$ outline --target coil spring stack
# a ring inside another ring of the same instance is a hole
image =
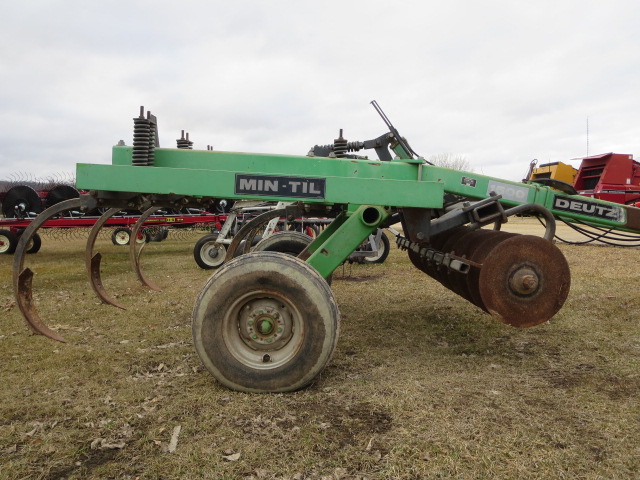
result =
[[[193,149],[193,144],[194,142],[189,140],[189,134],[187,131],[186,135],[184,130],[182,130],[181,133],[181,138],[176,140],[178,149]]]
[[[154,166],[154,149],[159,146],[159,143],[156,117],[149,112],[145,115],[143,106],[140,106],[140,116],[134,118],[133,152],[132,157],[132,165],[137,166]]]

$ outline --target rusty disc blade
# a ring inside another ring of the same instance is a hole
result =
[[[469,230],[459,237],[457,242],[453,246],[452,253],[460,257],[469,259],[471,254],[482,237],[492,232],[485,230]],[[464,274],[456,271],[449,271],[451,290],[467,300],[473,303],[472,297],[467,284],[467,277],[468,273]]]
[[[433,277],[446,288],[450,290],[451,288],[449,284],[448,272],[448,268],[441,265],[437,265],[434,270]],[[450,247],[455,243],[456,239],[455,237],[450,237],[443,245],[441,250],[443,253],[447,253],[450,251]]]
[[[437,250],[442,251],[444,245],[452,238],[457,238],[463,232],[466,230],[466,227],[456,227],[439,234],[432,237],[429,242],[429,245],[433,248]]]
[[[492,230],[483,230],[478,231],[477,242],[470,248],[468,258],[474,262],[482,264],[489,253],[493,251],[500,243],[517,234],[515,234]],[[482,299],[479,287],[480,269],[474,267],[470,270],[465,279],[467,288],[470,296],[470,301],[483,310],[487,311]]]
[[[465,231],[466,227],[456,227],[431,238],[429,244],[425,245],[439,252],[446,252],[445,246],[453,242]],[[436,280],[442,283],[442,277],[446,275],[446,268],[438,266],[435,262],[430,262],[425,259],[423,262],[423,271]],[[444,274],[441,272],[444,270]]]
[[[439,250],[445,253],[452,253],[456,244],[461,238],[469,233],[469,228],[464,226],[452,229],[446,240],[440,246]],[[439,266],[434,277],[444,286],[449,290],[453,290],[451,283],[450,269],[444,266]]]
[[[542,238],[528,235],[518,235],[499,242],[499,248],[494,248],[485,258],[479,276],[479,292],[486,310],[500,321],[513,326],[526,327],[537,325],[546,321],[553,317],[565,302],[570,288],[570,272],[568,264],[562,252],[552,243]]]
[[[416,268],[426,273],[423,260],[418,253],[415,252],[408,248],[407,252],[410,260]]]

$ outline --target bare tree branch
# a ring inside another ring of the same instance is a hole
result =
[[[472,172],[473,168],[470,163],[465,156],[459,155],[454,155],[450,153],[441,153],[430,156],[428,160],[435,165],[438,166],[451,169],[468,171]]]

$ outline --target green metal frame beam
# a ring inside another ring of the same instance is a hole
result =
[[[114,147],[114,165],[77,164],[76,183],[80,189],[159,194],[169,194],[237,199],[256,199],[268,201],[278,201],[333,204],[357,204],[390,205],[402,207],[442,208],[444,185],[440,182],[423,182],[417,180],[417,168],[404,163],[335,159],[320,157],[301,157],[167,149],[157,149],[155,166],[131,166],[131,147]],[[258,194],[239,193],[237,187],[238,175],[277,177],[294,182],[299,178],[321,181],[326,187],[321,197],[270,193],[266,191]]]
[[[113,150],[112,165],[77,164],[77,186],[82,189],[153,194],[171,194],[195,197],[206,197],[332,204],[373,205],[421,208],[442,208],[444,192],[475,199],[487,198],[492,191],[502,196],[501,203],[509,207],[531,202],[544,206],[558,216],[595,225],[633,232],[640,232],[640,209],[576,195],[566,195],[543,185],[517,183],[473,173],[414,163],[400,159],[390,162],[382,162],[375,160],[188,150],[156,148],[154,154],[155,166],[132,166],[132,147],[116,146]],[[293,186],[287,191],[270,191],[266,188],[262,192],[238,191],[239,182],[288,182]],[[323,184],[321,196],[300,195],[303,188],[320,191],[313,181]],[[301,185],[300,178],[308,182],[307,186]]]
[[[446,192],[476,199],[487,198],[492,191],[502,196],[500,202],[507,206],[514,206],[527,203],[533,203],[544,206],[554,214],[569,220],[575,220],[603,227],[609,227],[624,231],[635,232],[640,231],[640,209],[629,206],[576,195],[568,195],[549,187],[533,183],[529,184],[518,183],[472,173],[431,166],[423,166],[422,179],[428,182],[444,182]]]

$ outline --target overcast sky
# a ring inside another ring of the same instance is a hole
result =
[[[173,148],[182,128],[189,132],[195,148],[270,153],[305,154],[312,145],[330,143],[342,127],[348,140],[366,140],[382,134],[386,128],[369,103],[375,98],[416,152],[425,157],[442,153],[465,156],[475,172],[520,181],[533,157],[542,162],[571,160],[589,154],[612,152],[640,155],[640,4],[637,0],[437,1],[322,0],[236,1],[201,0],[173,2],[140,0],[90,2],[85,0],[4,0],[0,22],[0,180],[74,173],[75,163],[110,163],[111,147],[121,139],[131,145],[133,118],[142,104],[158,117],[161,146]]]

